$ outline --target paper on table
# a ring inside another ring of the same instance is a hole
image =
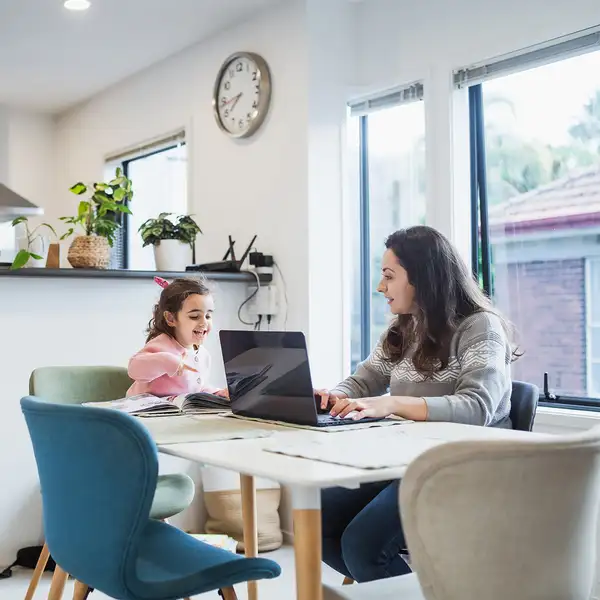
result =
[[[364,469],[378,469],[405,466],[427,450],[446,442],[438,439],[418,438],[404,434],[396,428],[377,431],[345,432],[338,436],[313,437],[309,440],[300,436],[284,437],[277,435],[263,446],[264,451],[313,460]]]
[[[298,430],[307,430],[315,432],[330,433],[339,433],[360,430],[387,427],[397,425],[404,425],[414,423],[414,421],[397,418],[390,418],[379,421],[375,421],[363,422],[359,421],[341,426],[332,426],[320,427],[304,425],[274,420],[255,418],[229,413],[221,415],[226,418],[233,418],[238,420],[276,425]]]
[[[167,445],[181,443],[207,442],[243,439],[264,438],[273,434],[270,430],[225,419],[219,416],[209,417],[174,416],[157,419],[146,419],[142,421],[157,445]]]

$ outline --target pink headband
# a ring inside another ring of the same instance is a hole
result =
[[[168,287],[169,285],[169,283],[164,279],[156,276],[155,275],[154,280],[158,285],[164,289]]]

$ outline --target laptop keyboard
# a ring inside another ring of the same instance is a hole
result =
[[[318,415],[318,427],[343,426],[347,426],[353,424],[381,421],[381,418],[364,418],[359,421],[357,421],[352,418],[344,418],[336,417],[329,415]]]

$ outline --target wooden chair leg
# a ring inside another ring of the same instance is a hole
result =
[[[246,558],[258,557],[257,507],[256,504],[256,489],[254,477],[240,474],[243,528],[243,536]],[[248,600],[258,600],[258,581],[250,581],[247,583],[248,591]],[[235,600],[235,593],[231,587],[232,597]],[[224,597],[228,600],[227,596]]]
[[[44,544],[29,585],[26,593],[25,600],[32,600],[38,585],[41,577],[46,567],[49,557],[49,551],[48,546]]]
[[[347,585],[351,585],[355,583],[356,582],[352,579],[348,577],[344,577],[344,579],[342,585],[346,586]]]
[[[61,600],[64,590],[65,586],[68,576],[68,574],[57,565],[56,566],[52,580],[50,590],[48,596],[48,600]]]
[[[236,593],[233,587],[228,587],[230,588],[222,588],[220,591],[221,597],[222,595],[223,600],[238,600]]]
[[[74,588],[73,600],[86,600],[90,592],[90,588],[85,584],[76,580]]]

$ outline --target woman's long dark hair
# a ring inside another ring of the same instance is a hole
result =
[[[383,349],[386,356],[393,363],[400,362],[410,347],[416,347],[412,360],[416,370],[427,376],[446,367],[449,360],[450,343],[453,335],[464,319],[478,312],[492,312],[500,318],[508,338],[512,337],[511,327],[493,307],[489,299],[480,288],[457,251],[445,236],[429,226],[417,226],[397,231],[389,236],[385,243],[386,248],[392,251],[407,274],[409,283],[414,287],[415,314],[399,315],[389,328],[383,343]],[[513,348],[513,360],[522,354]]]

